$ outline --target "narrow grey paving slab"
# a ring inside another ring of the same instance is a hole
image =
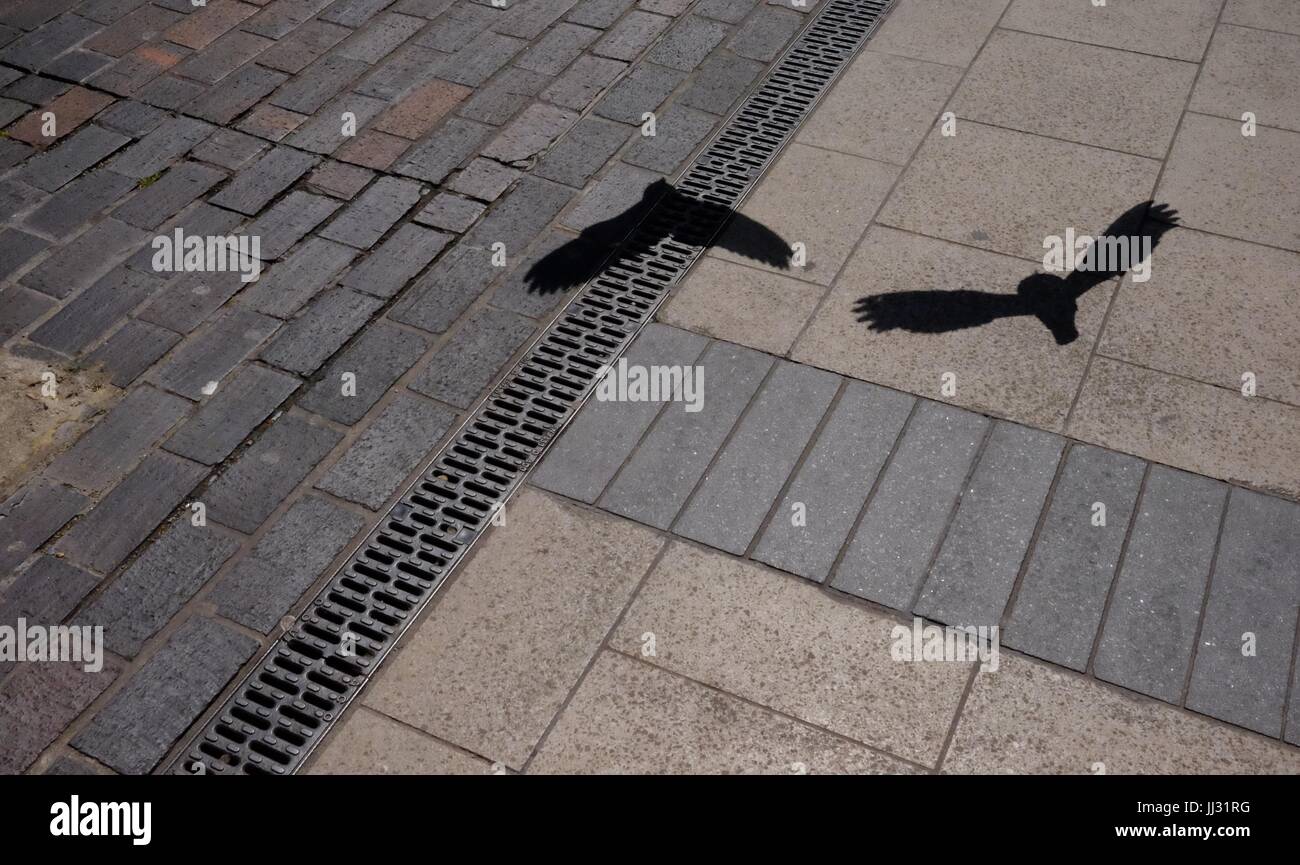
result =
[[[180,335],[166,329],[135,319],[129,319],[118,330],[84,359],[87,368],[104,370],[112,384],[118,387],[126,387],[160,358],[181,339]]]
[[[70,243],[55,251],[43,262],[21,278],[21,284],[53,297],[61,299],[84,287],[124,258],[133,250],[148,239],[149,233],[111,218],[103,220]]]
[[[239,548],[239,541],[209,526],[196,526],[183,516],[165,531],[77,617],[76,624],[103,627],[105,643],[109,649],[128,658],[135,658],[147,640],[160,630],[182,606]]]
[[[18,618],[24,618],[33,624],[53,624],[62,622],[97,585],[101,578],[58,558],[42,554],[22,571],[16,574],[0,595],[0,624],[13,626]]]
[[[115,217],[140,228],[153,229],[201,196],[228,176],[224,171],[197,163],[184,163],[170,169],[156,182],[146,188],[114,212]]]
[[[806,459],[775,512],[754,551],[753,558],[818,582],[825,580],[916,401],[912,396],[870,384],[850,380]],[[796,504],[803,507],[796,521]]]
[[[181,230],[183,236],[228,236],[245,220],[239,214],[201,202],[170,218],[156,233],[148,232],[151,240],[159,234],[174,237],[177,229]],[[156,250],[151,242],[141,248],[127,260],[127,265],[136,270],[165,276],[170,273],[179,273],[180,262],[173,256],[170,262]],[[196,277],[218,278],[224,271],[192,271],[185,275]],[[205,315],[183,330],[188,331],[205,319]],[[176,313],[179,321],[183,314]]]
[[[356,199],[320,233],[321,237],[350,245],[362,249],[369,249],[422,197],[420,183],[388,177],[382,177]]]
[[[663,408],[663,404],[649,401],[604,401],[593,396],[574,419],[564,434],[549,450],[542,464],[530,476],[531,483],[544,489],[588,503],[593,504]],[[692,366],[709,343],[706,338],[681,329],[651,322],[624,353],[629,366]]]
[[[297,414],[285,414],[274,422],[251,447],[240,454],[236,461],[211,483],[203,497],[209,519],[247,533],[252,533],[342,438],[342,434],[330,428],[312,423]]]
[[[526,317],[507,311],[488,308],[481,311],[465,322],[446,344],[440,348],[410,385],[413,390],[460,408],[468,408],[497,376],[506,362],[537,328],[536,323]]]
[[[329,217],[342,206],[340,202],[328,197],[309,194],[299,190],[291,192],[243,229],[241,233],[253,237],[260,237],[260,259],[265,262],[280,258],[301,239]]]
[[[156,277],[119,266],[99,280],[33,332],[29,338],[36,343],[72,355],[85,351],[108,331],[118,320],[161,288],[164,283]]]
[[[258,642],[204,617],[194,617],[186,621],[168,642],[142,666],[72,742],[73,747],[118,771],[135,775],[152,771],[174,742],[194,721],[257,649]]]
[[[402,394],[383,410],[357,441],[343,454],[331,469],[315,486],[320,489],[376,511],[396,491],[403,480],[433,449],[457,418],[454,411],[414,395]]]
[[[1011,647],[1079,671],[1085,670],[1100,624],[1107,594],[1113,581],[1146,466],[1138,459],[1090,445],[1074,444],[1068,455],[1002,638]],[[1097,525],[1096,502],[1104,506],[1105,525]]]
[[[57,532],[88,503],[87,497],[71,488],[44,480],[34,480],[21,488],[0,505],[0,573],[9,573],[22,561]]]
[[[673,105],[657,121],[655,135],[642,137],[630,148],[624,157],[625,161],[665,174],[674,173],[687,159],[712,131],[717,119],[696,109]]]
[[[465,236],[462,243],[490,250],[495,242],[504,244],[507,261],[518,257],[573,197],[573,190],[546,180],[525,176],[518,183],[508,196],[491,209],[486,217]]]
[[[188,413],[191,405],[187,400],[143,385],[133,390],[78,440],[76,444],[57,458],[46,471],[48,475],[88,492],[98,492],[129,471],[160,438]]]
[[[1065,442],[1060,436],[1000,421],[995,425],[962,499],[915,609],[919,615],[954,626],[999,624],[1058,467]]]
[[[420,224],[455,232],[462,232],[468,229],[487,208],[484,204],[447,193],[438,193],[413,219]]]
[[[587,117],[582,120],[551,149],[538,164],[533,173],[538,176],[581,189],[586,183],[635,132],[623,125],[593,117]]]
[[[554,289],[538,284],[530,275],[534,266],[551,253],[574,240],[575,234],[556,229],[548,229],[529,248],[525,254],[514,262],[510,271],[494,290],[490,301],[493,307],[514,311],[538,320],[547,320],[562,303],[568,300],[576,289],[576,285],[561,289]]]
[[[215,130],[212,125],[189,117],[177,116],[163,122],[141,139],[120,153],[107,163],[107,168],[119,174],[138,180],[157,174],[206,138]]]
[[[156,451],[151,454],[87,514],[80,519],[54,546],[55,553],[64,555],[71,561],[102,573],[109,572],[124,560],[168,515],[198,483],[208,471],[202,465],[168,454]]]
[[[315,61],[300,73],[287,81],[276,91],[269,101],[273,105],[302,114],[313,114],[347,85],[369,69],[369,64],[360,60],[354,60],[331,53]]]
[[[493,130],[490,126],[459,118],[452,118],[445,123],[432,135],[410,149],[393,167],[392,171],[434,183],[441,182],[448,174],[474,153]]]
[[[434,334],[447,330],[500,273],[500,269],[491,264],[492,253],[486,248],[472,245],[462,240],[427,271],[389,311],[389,318]]]
[[[256,283],[246,291],[242,301],[252,309],[265,314],[288,319],[335,278],[358,255],[355,248],[318,237],[311,237],[298,246],[290,255],[261,276]]]
[[[694,70],[727,35],[727,28],[718,22],[692,15],[684,18],[675,25],[665,38],[659,41],[646,57],[648,61],[684,71]]]
[[[261,359],[270,364],[305,375],[312,373],[358,331],[384,303],[379,299],[344,288],[329,289],[315,299],[300,316],[291,322],[260,355]]]
[[[42,294],[17,285],[12,285],[0,291],[0,342],[4,341],[16,333],[24,329],[57,305],[56,301]],[[0,244],[6,239],[0,235]]]
[[[196,329],[206,321],[232,297],[252,284],[243,280],[244,275],[238,271],[196,271],[173,276],[135,315],[136,319],[163,327],[178,334],[186,334]]]
[[[568,131],[578,119],[578,113],[543,103],[536,103],[525,110],[488,144],[483,148],[482,156],[522,167],[531,159]]]
[[[217,124],[229,124],[239,115],[253,106],[287,80],[288,76],[282,73],[266,69],[256,64],[248,64],[222,81],[184,108],[187,112]]]
[[[17,774],[29,767],[40,755],[121,673],[120,661],[105,657],[103,668],[97,672],[86,672],[81,664],[69,663],[53,663],[25,664],[0,685],[0,773]]]
[[[523,173],[517,169],[504,165],[491,159],[475,158],[471,163],[455,175],[448,183],[447,188],[462,195],[488,202],[495,201]]]
[[[6,279],[50,245],[48,241],[16,229],[4,229],[0,234],[0,279]]]
[[[528,44],[525,40],[512,38],[493,32],[483,32],[472,39],[433,71],[436,76],[456,83],[472,87],[482,85],[504,66]]]
[[[234,210],[247,215],[254,215],[280,193],[291,185],[317,163],[319,157],[286,147],[275,147],[254,165],[241,171],[232,182],[210,200],[212,204]]]
[[[593,27],[604,29],[609,27],[613,24],[634,4],[635,0],[581,0],[567,16],[567,20]]]
[[[643,50],[651,45],[656,39],[672,22],[670,18],[652,14],[638,10],[634,10],[621,19],[596,45],[593,50],[596,54],[625,61],[634,60]]]
[[[699,360],[697,367],[703,369],[707,392],[702,410],[687,412],[684,401],[669,404],[600,500],[601,507],[661,529],[669,527],[730,430],[763,381],[773,362],[770,357],[742,347],[714,342]]]
[[[647,111],[654,112],[687,76],[681,71],[645,64],[638,64],[631,73],[614,86],[597,105],[594,111],[596,115],[620,122],[640,125],[643,119],[642,115]]]
[[[166,450],[208,465],[214,465],[226,457],[299,386],[300,382],[296,377],[255,364],[245,366],[195,413],[163,446]]]
[[[726,46],[737,54],[752,59],[765,62],[774,60],[788,42],[806,21],[800,14],[791,10],[767,6],[740,28]]]
[[[319,381],[299,402],[300,407],[344,424],[355,424],[416,361],[429,347],[429,339],[381,320],[368,328],[341,354],[329,365]]]
[[[1294,646],[1297,612],[1300,601],[1300,504],[1235,488],[1230,497],[1194,663],[1187,703],[1189,708],[1276,738],[1282,733],[1283,712]]]
[[[899,610],[909,610],[980,445],[991,423],[980,415],[924,400],[918,407],[832,579],[833,587]]]
[[[530,103],[539,90],[552,80],[549,76],[517,67],[511,67],[506,69],[462,104],[458,111],[459,115],[465,118],[494,125],[504,124],[522,108]]]
[[[495,31],[525,39],[534,39],[575,5],[578,0],[537,0],[537,2],[515,5],[512,9],[512,14],[493,27]]]
[[[221,615],[267,634],[321,574],[324,569],[365,525],[365,517],[315,495],[308,495],[297,502],[274,524],[260,542],[221,579],[208,597]]]
[[[779,361],[675,525],[676,533],[737,555],[745,552],[830,404],[841,382],[840,377],[806,366]],[[707,376],[703,391],[705,404],[709,398]]]
[[[1093,668],[1097,677],[1169,702],[1180,703],[1214,549],[1228,487],[1207,478],[1159,466],[1152,466],[1103,628]]]
[[[33,211],[23,221],[24,226],[40,233],[62,239],[67,237],[82,224],[93,219],[101,210],[125,196],[137,184],[132,179],[108,170],[97,170],[84,175],[70,183]],[[121,219],[122,213],[114,213],[115,217]],[[122,221],[138,224],[128,219]]]
[[[613,165],[602,178],[563,219],[563,224],[577,231],[582,231],[597,223],[613,218],[645,199],[648,187],[663,178],[659,173],[619,162]]]
[[[92,124],[83,128],[53,148],[36,155],[25,164],[23,172],[23,182],[51,193],[132,140],[128,137]]]
[[[585,48],[602,35],[599,30],[574,24],[565,23],[557,26],[522,54],[515,64],[519,67],[549,75],[558,75],[574,60],[580,56]]]
[[[196,401],[212,393],[214,383],[219,387],[222,379],[246,357],[280,325],[277,320],[240,307],[233,307],[188,342],[174,350],[168,360],[151,378],[161,386]]]
[[[342,286],[383,298],[393,297],[443,250],[452,239],[450,235],[409,224],[402,226],[386,241],[347,273],[340,282]]]
[[[541,98],[558,105],[580,111],[586,108],[604,88],[614,81],[626,67],[626,63],[606,58],[584,55],[572,64],[566,72],[557,78],[542,91]]]

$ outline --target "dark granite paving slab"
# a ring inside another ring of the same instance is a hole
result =
[[[226,457],[299,386],[300,380],[293,376],[255,364],[247,364],[227,384],[221,388],[163,445],[166,450],[208,465],[214,465]]]
[[[673,529],[676,533],[737,555],[744,553],[838,390],[840,377],[805,366],[779,361],[705,477]],[[705,403],[709,398],[707,378],[703,390]]]
[[[1195,658],[1187,704],[1192,709],[1273,737],[1280,736],[1300,597],[1300,505],[1236,488],[1231,493]]]
[[[80,664],[70,663],[25,664],[0,685],[0,773],[16,774],[24,770],[111,684],[121,671],[120,663],[106,657],[102,670],[87,673]]]
[[[998,625],[1056,472],[1065,441],[1059,436],[1006,423],[996,423],[971,479],[915,608],[918,614],[949,625]]]
[[[9,573],[22,561],[57,532],[88,503],[87,497],[66,486],[42,480],[30,482],[0,505],[0,573]]]
[[[386,322],[379,322],[367,329],[327,367],[320,380],[298,403],[302,408],[313,411],[339,423],[355,424],[415,362],[429,348],[429,339]]]
[[[151,376],[160,386],[194,400],[215,393],[223,378],[227,375],[280,325],[277,320],[240,307],[233,307],[187,342],[173,351],[167,361]]]
[[[1141,460],[1093,446],[1077,444],[1070,450],[1002,639],[1005,645],[1082,672],[1086,668],[1133,512],[1146,465]],[[1097,524],[1104,515],[1104,525]]]
[[[982,416],[928,401],[921,403],[908,427],[830,582],[835,588],[901,610],[909,610],[956,501],[979,446],[989,428],[989,421]]]
[[[779,568],[818,581],[824,581],[916,402],[914,397],[862,382],[849,381],[803,465],[799,470],[754,551],[753,557]]]
[[[1099,678],[1172,703],[1181,699],[1217,535],[1228,487],[1210,479],[1159,466],[1152,466],[1106,620],[1093,666]]]
[[[667,406],[638,448],[601,498],[600,505],[610,511],[662,529],[670,525],[727,435],[770,369],[773,360],[768,356],[742,347],[715,342],[701,358],[696,368],[703,368],[707,396],[700,411],[686,411],[687,403],[674,401]]]
[[[431,359],[410,385],[413,390],[459,408],[468,408],[498,375],[506,362],[534,332],[537,326],[532,320],[508,311],[487,308],[472,316]]]

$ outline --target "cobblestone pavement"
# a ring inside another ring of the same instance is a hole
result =
[[[20,0],[0,9],[0,332],[6,353],[64,381],[99,375],[115,401],[72,446],[36,465],[0,507],[0,619],[103,625],[109,653],[98,673],[38,663],[0,669],[0,771],[150,771],[366,527],[566,295],[529,291],[523,276],[531,263],[624,203],[633,183],[674,173],[802,26],[809,8],[742,0],[522,0],[506,6],[445,0],[156,0]],[[261,274],[158,272],[153,239],[256,235]],[[656,112],[656,136],[640,135],[645,112]]]

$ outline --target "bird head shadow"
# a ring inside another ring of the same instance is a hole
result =
[[[1176,210],[1146,200],[1129,209],[1104,230],[1085,251],[1094,262],[1111,248],[1099,242],[1106,238],[1130,238],[1127,268],[1108,260],[1090,269],[1072,269],[1064,278],[1050,273],[1034,273],[1020,281],[1014,294],[968,290],[904,290],[860,297],[853,308],[856,319],[878,333],[894,330],[937,334],[979,326],[1001,318],[1026,315],[1036,317],[1050,332],[1059,346],[1071,343],[1079,337],[1076,320],[1079,298],[1094,286],[1132,270],[1150,265],[1148,257],[1165,233],[1179,223]]]
[[[793,248],[775,232],[758,222],[723,205],[704,201],[677,189],[661,178],[644,189],[640,199],[622,212],[587,227],[576,237],[538,259],[526,272],[524,282],[528,291],[543,294],[566,290],[586,282],[607,267],[628,259],[639,250],[669,237],[687,246],[718,247],[770,266],[788,270],[793,254]]]

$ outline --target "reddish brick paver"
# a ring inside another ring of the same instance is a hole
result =
[[[87,120],[114,101],[109,95],[79,87],[74,87],[57,98],[48,105],[30,113],[8,130],[9,136],[38,147],[47,146],[71,133]],[[48,136],[44,134],[46,113],[53,115],[54,133]]]

